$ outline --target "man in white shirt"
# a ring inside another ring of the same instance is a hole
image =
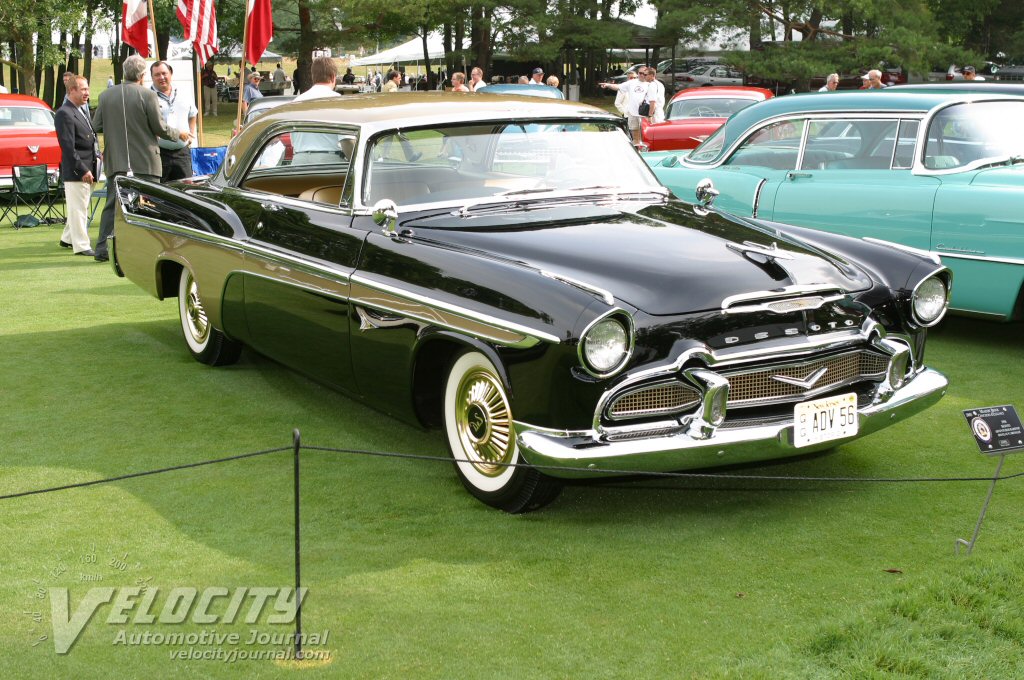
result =
[[[291,133],[291,142],[293,149],[292,165],[307,165],[339,162],[341,155],[336,134],[318,133],[296,133]],[[332,58],[322,56],[314,59],[311,65],[311,77],[314,84],[307,90],[293,98],[294,102],[342,96],[335,90],[337,75],[337,68]]]
[[[656,78],[656,69],[649,67],[646,70],[646,77],[648,84],[648,91],[647,100],[650,106],[650,114],[651,122],[656,123],[664,122],[665,118],[665,89],[663,84]]]
[[[483,72],[481,68],[477,66],[471,70],[471,79],[468,86],[470,90],[475,92],[487,86],[483,79]]]
[[[638,77],[634,80],[628,80],[621,84],[607,83],[600,83],[601,87],[625,92],[625,114],[627,118],[628,127],[632,135],[634,144],[638,145],[642,143],[641,130],[641,118],[639,114],[640,105],[648,98],[649,86],[647,79],[648,67],[642,67],[636,70]]]
[[[157,61],[151,65],[150,70],[153,83],[152,88],[157,94],[161,115],[168,126],[180,130],[188,129],[194,139],[198,110],[187,95],[179,96],[179,90],[172,85],[172,67],[167,62]],[[160,150],[162,169],[161,183],[193,176],[191,153],[188,141],[160,139],[158,143]]]
[[[529,83],[529,84],[533,85],[537,85],[544,84],[544,72],[542,68],[538,67],[533,69]]]

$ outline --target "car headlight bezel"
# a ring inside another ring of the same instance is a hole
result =
[[[613,310],[592,321],[582,333],[578,345],[578,353],[580,364],[589,375],[598,378],[607,378],[621,371],[633,353],[634,331],[632,318],[620,310]]]
[[[932,327],[939,323],[944,317],[949,306],[951,287],[950,278],[946,269],[941,269],[926,276],[914,287],[910,299],[910,309],[914,321],[922,327]],[[941,287],[941,293],[935,288],[936,284]],[[936,298],[940,293],[941,301]]]

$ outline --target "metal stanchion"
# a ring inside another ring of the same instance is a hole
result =
[[[300,595],[301,580],[300,559],[300,459],[301,437],[300,431],[296,427],[293,431],[293,468],[294,490],[294,535],[295,541],[294,550],[296,607],[295,660],[302,660],[301,610],[302,602]]]

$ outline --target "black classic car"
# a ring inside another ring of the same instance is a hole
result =
[[[514,513],[539,508],[557,496],[561,479],[619,472],[670,471],[768,459],[825,449],[888,426],[938,401],[948,381],[924,364],[925,336],[945,313],[951,279],[938,260],[903,247],[728,216],[673,200],[634,150],[618,116],[579,103],[472,94],[416,93],[405,95],[372,94],[282,105],[257,118],[233,141],[218,175],[163,186],[132,177],[116,182],[120,205],[112,251],[114,270],[159,298],[177,297],[186,346],[198,361],[217,366],[235,361],[244,345],[402,419],[442,429],[464,487],[485,503]]]

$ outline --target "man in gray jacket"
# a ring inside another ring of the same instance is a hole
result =
[[[107,239],[113,231],[116,201],[115,178],[120,175],[135,175],[154,182],[160,182],[162,167],[157,138],[186,141],[191,137],[188,130],[180,131],[168,126],[161,115],[156,92],[141,85],[147,64],[141,56],[133,55],[125,59],[123,66],[123,83],[103,92],[93,118],[93,126],[96,131],[103,131],[105,145],[103,159],[107,181],[107,198],[101,217],[99,238],[94,249],[96,261],[107,261],[109,257]]]

